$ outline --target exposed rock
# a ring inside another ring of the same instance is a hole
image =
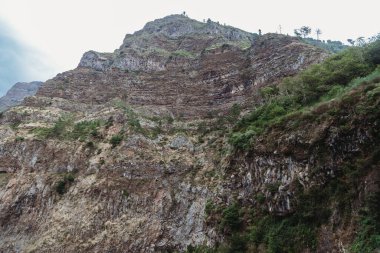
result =
[[[189,139],[182,135],[175,137],[170,144],[170,148],[175,149],[179,149],[183,147],[184,147],[192,151],[194,150],[194,146],[193,145]]]

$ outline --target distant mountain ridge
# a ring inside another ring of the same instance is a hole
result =
[[[27,97],[35,95],[38,89],[43,83],[43,82],[38,81],[34,81],[32,82],[19,82],[13,85],[10,90],[6,93],[6,95],[0,98],[0,111],[4,111],[10,107],[18,105],[22,102],[25,97]]]

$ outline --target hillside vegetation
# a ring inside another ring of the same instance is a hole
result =
[[[264,104],[256,108],[236,124],[230,139],[231,144],[237,148],[250,148],[253,144],[254,139],[263,133],[270,126],[285,120],[298,113],[305,113],[322,104],[336,99],[340,99],[351,90],[361,85],[368,85],[369,82],[377,83],[380,73],[380,69],[377,67],[379,63],[379,56],[380,41],[363,48],[356,47],[348,49],[338,54],[334,55],[320,64],[316,64],[294,77],[286,78],[277,86],[268,86],[261,89],[262,94],[266,100]]]
[[[283,216],[270,213],[264,208],[269,196],[259,193],[255,196],[256,201],[253,206],[239,200],[231,204],[218,206],[210,203],[207,211],[209,216],[216,220],[221,232],[226,238],[225,243],[213,248],[203,247],[190,247],[187,252],[303,252],[308,249],[314,252],[321,243],[321,226],[328,226],[333,221],[335,231],[352,224],[357,224],[357,230],[352,234],[349,252],[373,252],[380,247],[380,226],[379,211],[380,195],[378,189],[362,193],[362,181],[369,175],[375,176],[374,183],[378,184],[380,146],[380,75],[379,58],[380,40],[363,48],[357,47],[348,49],[331,57],[322,63],[314,65],[294,77],[283,80],[278,86],[266,87],[260,90],[266,101],[237,122],[231,133],[229,140],[234,149],[233,156],[258,156],[268,153],[285,152],[287,156],[297,158],[303,155],[303,149],[312,150],[316,160],[313,177],[325,173],[320,165],[324,166],[334,160],[334,175],[325,177],[325,182],[307,186],[297,183],[293,186],[298,200],[294,211]],[[351,145],[350,139],[360,131],[366,132],[371,144],[353,152],[347,146],[344,154],[334,154],[341,144],[329,143],[328,131],[320,133],[321,128],[327,125],[335,131],[336,141]],[[296,142],[287,147],[280,143],[284,133],[303,133],[320,135],[310,143]],[[273,199],[282,183],[280,179],[277,183],[266,185]],[[358,206],[357,202],[360,194],[364,195]],[[344,157],[336,160],[336,156]]]

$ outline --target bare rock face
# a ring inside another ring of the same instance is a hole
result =
[[[13,85],[6,95],[0,98],[0,111],[3,111],[10,107],[18,105],[22,102],[24,98],[35,95],[38,89],[42,84],[42,82],[31,82],[29,83],[21,82],[14,85]]]
[[[259,36],[210,21],[202,23],[180,15],[174,15],[148,23],[142,30],[126,36],[120,48],[111,53],[88,52],[84,54],[77,68],[60,74],[42,85],[35,96],[27,98],[21,105],[10,109],[0,116],[0,252],[184,252],[189,245],[205,245],[211,247],[224,239],[216,226],[209,226],[206,215],[207,203],[229,201],[236,193],[250,201],[254,192],[263,190],[264,185],[279,177],[284,177],[280,192],[268,205],[268,211],[286,214],[292,210],[292,192],[286,187],[295,180],[308,178],[307,163],[299,159],[293,160],[285,155],[277,156],[256,150],[255,157],[235,157],[234,173],[226,169],[232,163],[221,156],[229,151],[226,137],[211,128],[224,128],[226,123],[218,122],[215,116],[224,115],[236,103],[244,109],[260,102],[259,88],[276,82],[326,58],[326,52],[301,42],[296,38],[275,34]]]

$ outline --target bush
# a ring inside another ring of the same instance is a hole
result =
[[[122,142],[123,138],[124,137],[120,134],[115,134],[117,135],[113,135],[110,140],[110,144],[112,145],[112,148],[116,147],[118,145]]]
[[[65,136],[65,131],[68,126],[72,124],[72,120],[71,117],[62,117],[58,119],[58,120],[50,130],[49,135],[46,137],[52,137],[61,138]]]
[[[69,186],[75,179],[73,174],[69,173],[67,174],[65,174],[62,179],[58,181],[55,187],[56,192],[61,195],[62,195],[67,192],[67,190]]]
[[[241,106],[238,104],[234,104],[230,109],[228,114],[227,117],[228,122],[231,123],[231,124],[236,122],[236,119],[237,121],[239,117],[241,112]]]
[[[360,216],[359,229],[356,235],[356,237],[351,247],[352,252],[358,253],[365,252],[375,252],[376,249],[380,249],[380,212],[379,214],[380,206],[380,193],[375,193],[367,198],[365,207],[360,211]]]
[[[38,137],[43,139],[50,138],[62,138],[66,137],[66,128],[72,124],[72,118],[69,116],[63,116],[58,119],[53,126],[54,127],[49,128],[41,127],[33,129],[32,132]]]
[[[268,99],[276,95],[278,95],[279,90],[278,87],[272,86],[268,86],[260,88],[259,93],[260,91],[260,94],[263,98]]]
[[[226,208],[222,211],[222,215],[221,224],[220,224],[222,229],[227,228],[231,230],[232,231],[234,231],[239,230],[242,224],[242,220],[240,210],[240,206],[239,208],[238,204],[234,203]]]
[[[266,216],[261,218],[253,227],[252,225],[249,235],[250,242],[257,246],[264,243],[268,252],[303,252],[304,248],[315,249],[316,245],[316,228],[299,222],[293,217],[287,217],[283,218],[279,217]]]
[[[101,126],[101,121],[97,120],[93,121],[83,121],[75,124],[73,130],[68,134],[70,138],[75,140],[79,139],[80,141],[84,141],[88,136],[97,137],[98,135],[97,129]]]
[[[266,198],[264,194],[260,193],[258,193],[255,198],[256,200],[259,204],[263,204],[265,202]]]
[[[207,200],[205,207],[205,212],[206,216],[210,215],[213,211],[215,209],[215,205],[214,204],[211,200]]]
[[[21,136],[17,136],[15,139],[16,142],[21,142],[25,140],[25,138]]]
[[[365,53],[366,60],[370,62],[375,65],[376,65],[380,64],[380,40],[378,40],[368,46]]]

